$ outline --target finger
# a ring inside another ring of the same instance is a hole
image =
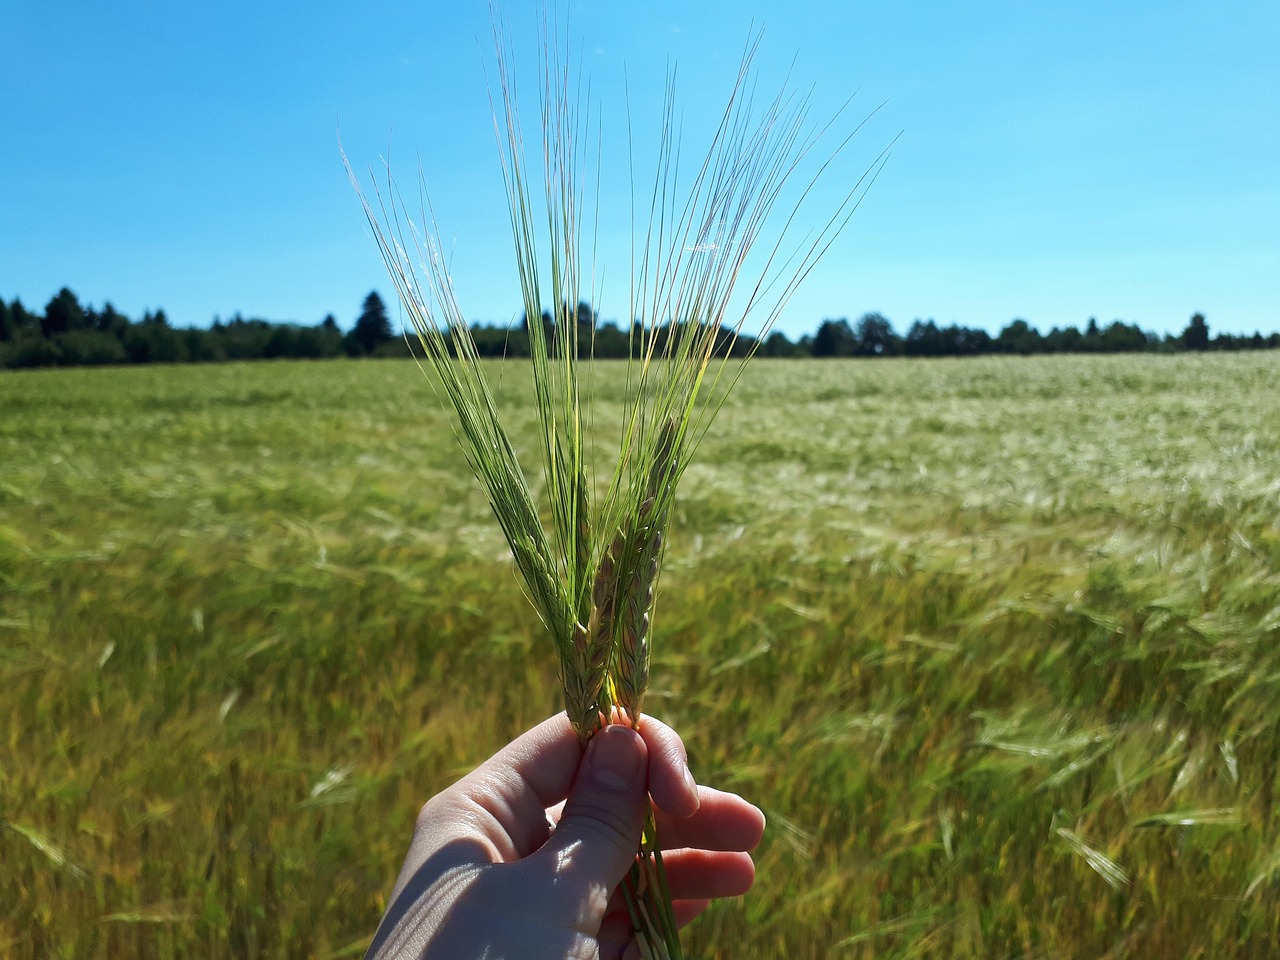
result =
[[[542,801],[544,809],[551,809],[565,799],[582,758],[581,744],[565,713],[561,712],[520,735],[456,785],[460,787],[476,780],[486,779],[494,770],[513,773]],[[669,812],[679,817],[685,809],[697,809],[697,789],[688,768],[684,745],[678,734],[664,723],[646,715],[640,731],[649,751],[650,776],[657,779],[655,801],[667,800]]]
[[[715,852],[696,850],[680,850],[667,853],[663,858],[670,894],[673,900],[706,900],[740,896],[748,892],[755,880],[755,866],[749,854],[742,852]]]
[[[503,779],[518,778],[521,788],[530,792],[540,801],[543,809],[567,797],[582,758],[581,744],[566,716],[563,712],[544,721],[513,740],[460,782],[459,787],[475,780],[487,781],[497,774]]]
[[[599,946],[600,960],[620,960],[620,958],[639,958],[638,948],[635,947],[632,921],[626,907],[618,907],[611,903],[609,910],[601,925],[597,939]]]
[[[708,900],[742,896],[750,890],[755,878],[755,866],[749,854],[738,852],[679,850],[664,854],[663,861],[668,889],[673,901]],[[630,920],[623,891],[619,888],[610,899],[606,924],[617,915]]]
[[[642,718],[639,729],[648,749],[649,759],[649,791],[656,806],[670,819],[689,817],[696,812],[701,801],[700,790],[689,769],[685,747],[678,733],[672,728],[656,718],[647,715]],[[558,820],[560,804],[550,804],[547,808],[547,816],[553,824]]]
[[[698,808],[700,800],[696,782],[689,769],[685,747],[679,735],[663,722],[646,715],[641,719],[639,730],[649,750],[649,791],[656,805],[673,817],[680,818],[691,816]]]
[[[434,838],[470,838],[489,850],[492,862],[510,862],[528,855],[544,843],[548,833],[545,807],[566,797],[582,758],[581,744],[564,714],[559,714],[522,734],[462,779],[428,802],[419,818],[417,834],[428,848]]]
[[[556,828],[544,846],[518,865],[534,885],[541,885],[550,910],[558,914],[562,922],[593,935],[598,929],[612,892],[634,861],[642,829],[646,799],[647,751],[645,741],[628,727],[613,725],[598,732],[591,741]]]
[[[682,928],[705,910],[710,904],[710,900],[678,900],[673,903],[673,910],[678,928]]]
[[[707,850],[745,851],[754,849],[760,843],[765,825],[765,818],[762,811],[737,795],[706,787],[699,787],[700,804],[696,813],[684,818],[671,816],[665,809],[657,809],[655,818],[659,843],[663,849],[692,848]]]

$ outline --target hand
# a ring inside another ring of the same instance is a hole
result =
[[[617,888],[634,860],[642,828],[646,794],[652,797],[669,885],[678,921],[683,926],[715,897],[742,895],[754,880],[754,866],[748,853],[759,842],[765,822],[761,811],[737,796],[696,785],[688,770],[684,746],[674,730],[646,716],[639,732],[617,724],[596,733],[585,752],[563,713],[525,733],[457,783],[429,800],[418,817],[410,849],[368,956],[401,960],[615,960],[636,955],[630,920]]]

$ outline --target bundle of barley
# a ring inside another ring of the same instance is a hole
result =
[[[813,186],[852,136],[852,131],[802,172],[833,124],[817,129],[807,121],[807,100],[783,91],[760,110],[752,102],[752,63],[759,37],[747,44],[730,97],[700,165],[687,185],[676,176],[679,150],[673,135],[673,81],[668,80],[647,223],[634,224],[630,316],[644,319],[632,328],[629,406],[621,428],[621,454],[595,503],[585,442],[581,359],[592,351],[567,307],[550,324],[528,323],[549,523],[545,522],[505,429],[446,267],[429,198],[422,192],[423,223],[412,222],[388,172],[386,186],[361,199],[387,269],[455,418],[455,430],[508,541],[518,572],[558,654],[566,711],[584,743],[607,722],[640,723],[650,664],[651,610],[677,483],[723,398],[751,354],[730,360],[735,341],[747,322],[762,335],[846,222],[887,158],[887,149],[842,194],[801,242],[785,245]],[[555,39],[544,32],[540,82],[544,209],[536,212],[512,78],[510,43],[498,26],[498,108],[495,120],[525,314],[533,321],[545,305],[578,304],[594,275],[583,249],[584,133],[576,91],[583,88]],[[649,959],[682,957],[651,815],[635,865],[623,886],[642,954]],[[761,243],[772,223],[777,234]]]

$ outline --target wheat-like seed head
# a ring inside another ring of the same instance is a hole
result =
[[[681,428],[673,417],[667,417],[658,432],[649,464],[644,472],[643,500],[632,521],[630,532],[623,537],[622,551],[626,557],[626,577],[619,582],[621,608],[618,613],[616,668],[617,701],[630,723],[638,726],[643,698],[648,684],[650,653],[649,638],[656,582],[658,576],[675,483],[681,464],[680,454]]]
[[[576,623],[574,634],[574,656],[568,670],[563,672],[562,679],[566,712],[584,744],[603,724],[610,715],[612,710],[607,685],[611,648],[607,635]]]
[[[631,556],[630,575],[623,589],[618,626],[615,675],[616,697],[620,708],[633,726],[638,725],[643,698],[648,684],[650,653],[649,635],[654,593],[663,541],[662,533],[655,524],[641,522],[636,527],[629,542]]]

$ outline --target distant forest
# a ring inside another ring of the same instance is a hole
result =
[[[393,331],[385,303],[376,292],[369,293],[352,328],[344,334],[332,313],[315,326],[236,317],[201,328],[173,328],[162,309],[134,321],[107,304],[101,310],[81,303],[72,291],[64,287],[38,314],[28,310],[16,297],[10,304],[0,300],[0,368],[118,364],[210,362],[275,358],[404,357],[410,353],[404,338]],[[1014,319],[994,337],[983,330],[916,320],[904,334],[897,333],[888,319],[870,312],[854,323],[846,319],[824,319],[815,332],[793,341],[780,331],[769,333],[762,342],[725,333],[721,352],[742,356],[753,350],[765,357],[933,357],[1002,354],[1156,352],[1269,349],[1280,347],[1280,334],[1212,335],[1203,315],[1196,313],[1181,333],[1162,337],[1117,320],[1104,327],[1091,319],[1084,330],[1071,326],[1042,333],[1023,319]],[[599,358],[627,358],[639,341],[614,323],[602,322],[588,303],[563,308],[561,318],[578,324],[580,349]],[[481,356],[529,356],[528,318],[517,327],[477,324],[470,329]],[[558,320],[545,311],[539,321],[550,331]]]

